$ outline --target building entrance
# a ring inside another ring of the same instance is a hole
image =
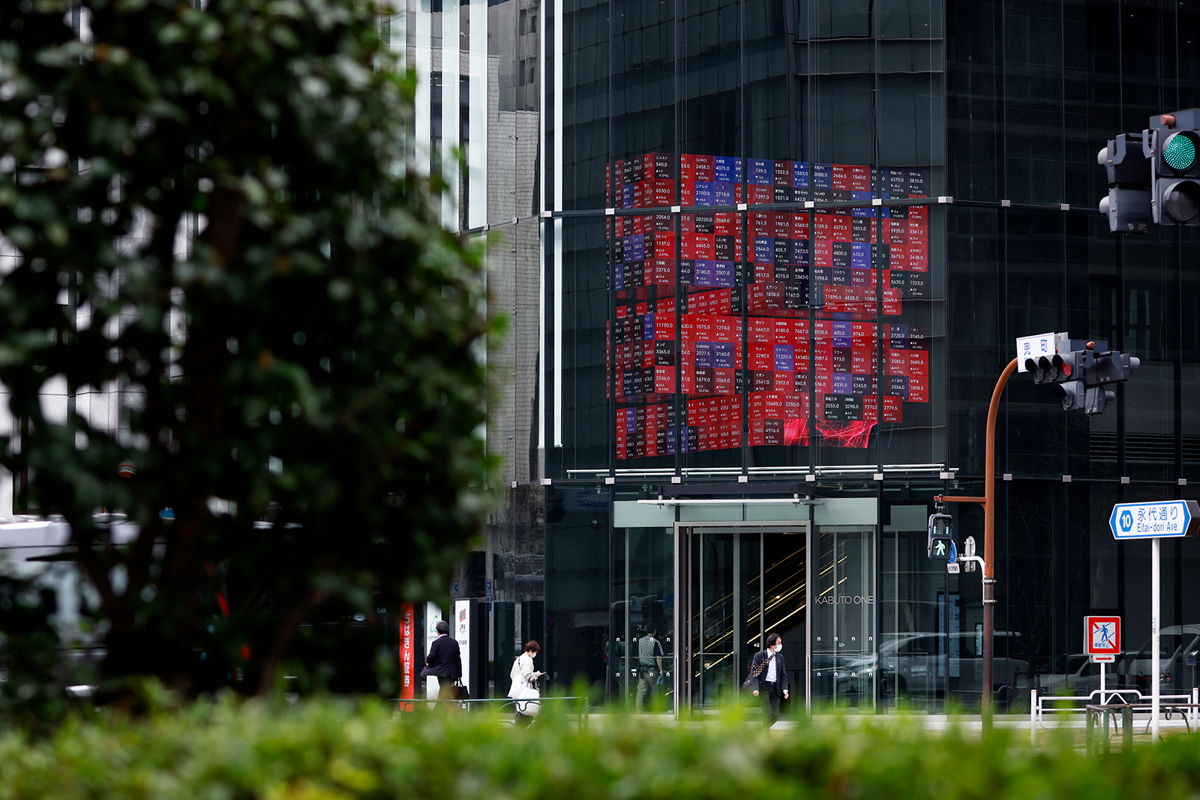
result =
[[[692,707],[713,706],[739,689],[751,656],[760,649],[766,632],[778,631],[784,638],[793,698],[803,696],[806,630],[808,555],[808,525],[803,523],[786,527],[744,526],[707,526],[682,529],[677,539],[681,546],[679,583],[687,611],[676,616],[685,629],[677,636],[685,645],[679,693]]]
[[[713,707],[738,692],[753,654],[760,650],[766,634],[773,631],[783,636],[792,703],[837,702],[873,706],[875,693],[874,527],[818,527],[796,522],[778,525],[710,524],[679,527],[676,539],[676,642],[682,643],[675,690],[681,707]]]

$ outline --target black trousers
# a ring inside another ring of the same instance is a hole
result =
[[[768,727],[774,724],[780,718],[780,710],[782,699],[782,690],[778,682],[771,682],[763,681],[761,694],[763,701]]]

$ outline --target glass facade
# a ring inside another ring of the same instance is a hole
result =
[[[926,521],[936,494],[982,495],[987,404],[1018,337],[1058,330],[1139,356],[1141,365],[1102,416],[1064,412],[1051,391],[1018,374],[1004,391],[997,434],[995,699],[1009,709],[1028,701],[1028,690],[1078,685],[1083,615],[1120,614],[1130,651],[1149,638],[1149,547],[1115,542],[1106,524],[1113,502],[1195,497],[1200,470],[1200,421],[1189,388],[1200,382],[1197,236],[1188,228],[1159,228],[1142,237],[1114,237],[1095,207],[1107,188],[1094,154],[1113,134],[1144,129],[1151,115],[1194,105],[1198,65],[1193,30],[1200,3],[1078,0],[870,3],[863,0],[495,0],[487,4],[486,113],[477,113],[477,61],[459,63],[459,92],[435,81],[416,112],[436,153],[450,142],[471,145],[486,120],[486,227],[505,238],[493,251],[494,302],[520,329],[494,366],[510,373],[488,439],[506,459],[507,503],[489,534],[486,567],[498,602],[524,603],[520,628],[545,634],[544,664],[561,686],[584,676],[597,700],[672,709],[706,705],[735,688],[764,632],[777,628],[786,638],[795,699],[873,709],[900,701],[926,708],[979,703],[982,608],[979,572],[950,573],[926,556]],[[406,35],[416,65],[440,74],[450,24],[470,43],[480,34],[481,3],[409,0]],[[1189,580],[1200,546],[1187,539],[1164,546],[1163,625],[1200,624],[1200,593]],[[952,507],[959,546],[971,535],[982,552],[983,514],[974,504]],[[1115,666],[1118,683],[1148,689],[1147,659],[1129,656]],[[663,674],[648,682],[641,650],[646,635],[660,642]],[[1178,690],[1196,682],[1184,663],[1162,679]],[[445,121],[448,101],[463,109],[461,125]],[[460,196],[480,198],[466,177]]]
[[[592,674],[583,654],[605,648],[607,700],[636,701],[638,639],[653,625],[665,641],[671,675],[659,680],[664,708],[707,705],[734,690],[766,632],[777,629],[787,638],[795,698],[875,705],[880,635],[898,630],[937,631],[936,614],[906,597],[924,571],[924,516],[910,513],[904,532],[881,524],[886,495],[876,473],[905,478],[903,503],[922,510],[939,478],[947,470],[947,238],[944,14],[937,3],[872,12],[867,4],[740,2],[563,2],[554,4],[545,36],[555,60],[544,97],[552,124],[546,175],[553,219],[544,221],[546,474],[550,499],[596,488],[611,496],[607,563],[591,560],[592,545],[548,521],[546,602],[551,631],[548,661],[567,674]],[[597,592],[585,614],[579,607],[580,581],[553,569],[558,552],[575,563],[608,564],[606,607]],[[883,574],[894,594],[879,593]]]
[[[839,12],[771,2],[696,2],[682,4],[565,2],[553,42],[564,52],[547,97],[562,107],[552,136],[563,157],[546,166],[559,217],[547,225],[548,355],[542,372],[549,395],[547,475],[564,479],[615,471],[743,472],[816,466],[945,463],[944,382],[945,211],[936,201],[945,180],[941,14],[908,20],[884,13],[860,31]],[[895,109],[873,103],[877,94],[896,103]]]
[[[1189,105],[1197,56],[1186,32],[1198,13],[1195,4],[1143,4],[1135,10],[1113,2],[974,3],[736,2],[556,2],[546,34],[559,64],[545,90],[560,155],[546,165],[557,218],[543,224],[546,259],[546,476],[560,493],[591,485],[612,496],[614,512],[594,522],[607,539],[608,559],[593,561],[607,606],[590,636],[609,641],[607,696],[637,682],[629,654],[649,620],[678,638],[674,690],[701,704],[735,684],[778,595],[801,623],[784,632],[811,697],[851,704],[978,702],[981,599],[978,573],[949,574],[925,556],[925,519],[934,494],[981,494],[987,400],[1017,337],[1054,329],[1138,355],[1143,364],[1104,416],[1065,413],[1044,389],[1019,376],[1007,388],[998,433],[996,698],[1007,706],[1060,678],[1081,648],[1084,614],[1122,614],[1131,648],[1148,636],[1148,551],[1111,539],[1106,519],[1114,501],[1191,497],[1198,421],[1186,400],[1198,364],[1195,280],[1187,269],[1197,240],[1184,229],[1161,229],[1141,238],[1112,237],[1094,206],[1106,188],[1093,154],[1114,133],[1144,128],[1149,115]],[[1200,600],[1187,592],[1192,541],[1166,546],[1165,625],[1200,620]],[[798,506],[755,506],[741,501],[792,496],[870,500],[869,512],[825,526]],[[558,592],[578,596],[578,582],[547,570],[547,614],[558,631],[572,626]],[[663,497],[671,514],[644,527],[623,524],[621,507]],[[582,563],[583,540],[548,524],[547,552]],[[959,536],[982,539],[982,513],[971,505],[954,509]],[[753,525],[771,507],[801,545],[775,554],[788,535]],[[579,650],[550,636],[554,668],[571,672]],[[772,582],[772,558],[801,564],[786,589]],[[648,611],[643,597],[691,593]],[[1122,673],[1120,681],[1147,687],[1148,676]]]
[[[1065,413],[1030,381],[1015,379],[1008,388],[998,431],[998,471],[1012,477],[1001,485],[997,525],[998,629],[1018,633],[1030,664],[1032,687],[1056,685],[1082,647],[1082,616],[1108,613],[1122,616],[1126,650],[1134,651],[1150,638],[1149,544],[1114,541],[1106,523],[1114,502],[1196,497],[1197,457],[1191,445],[1199,431],[1188,389],[1197,364],[1197,278],[1191,269],[1198,241],[1190,229],[1162,227],[1141,238],[1113,236],[1095,206],[1106,191],[1104,171],[1096,165],[1095,152],[1116,133],[1146,129],[1151,116],[1193,105],[1198,53],[1190,32],[1200,10],[1196,3],[1053,2],[956,4],[947,33],[948,188],[955,200],[948,228],[948,292],[950,452],[961,476],[982,474],[981,430],[989,390],[1016,337],[1054,329],[1106,341],[1111,348],[1137,354],[1142,365],[1103,416]],[[1200,606],[1186,579],[1200,554],[1193,540],[1168,542],[1163,549],[1163,626],[1189,624],[1200,618]],[[1117,663],[1117,682],[1147,690],[1151,682],[1143,660],[1128,656]],[[1163,689],[1180,690],[1196,685],[1194,673],[1165,666]]]

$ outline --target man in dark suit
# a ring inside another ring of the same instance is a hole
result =
[[[782,655],[783,643],[779,633],[771,632],[766,636],[766,648],[755,655],[751,663],[751,674],[759,670],[757,687],[753,692],[753,696],[762,696],[769,727],[779,719],[781,701],[789,698],[789,687],[785,661]]]
[[[462,677],[462,663],[459,643],[453,638],[448,636],[449,626],[445,620],[438,620],[435,625],[435,630],[439,635],[432,643],[426,659],[426,667],[422,673],[424,677],[433,676],[439,678],[439,699],[455,699],[454,684]]]

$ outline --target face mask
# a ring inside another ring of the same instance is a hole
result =
[[[783,644],[779,642],[776,646],[775,651],[776,653],[781,652],[783,648]]]

